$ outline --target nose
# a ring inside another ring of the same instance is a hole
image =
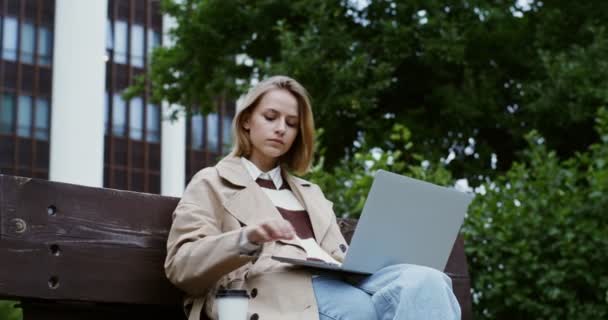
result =
[[[281,121],[283,120],[279,121],[275,128],[276,133],[280,134],[281,135],[285,133],[286,129],[286,125],[285,121]]]

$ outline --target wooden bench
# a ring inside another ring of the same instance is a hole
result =
[[[179,199],[157,195],[81,186],[0,174],[0,298],[19,300],[25,319],[184,319],[181,303],[182,293],[168,282],[164,274],[165,243],[171,223],[171,215]],[[454,247],[445,272],[453,279],[454,289],[463,310],[463,319],[471,319],[470,287],[462,239],[459,238]],[[352,235],[356,221],[341,219],[339,223],[348,241]]]

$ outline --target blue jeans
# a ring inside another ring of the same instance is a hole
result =
[[[313,286],[319,311],[319,320],[389,320],[423,320],[427,319],[440,320],[459,320],[461,316],[460,307],[452,291],[451,280],[447,275],[434,269],[415,265],[402,264],[386,267],[369,276],[343,278],[333,275],[321,275],[313,278]]]

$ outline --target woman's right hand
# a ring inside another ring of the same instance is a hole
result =
[[[258,225],[246,227],[245,234],[250,243],[259,244],[279,240],[292,240],[295,236],[295,231],[292,225],[287,220],[281,219],[277,219],[264,222]]]

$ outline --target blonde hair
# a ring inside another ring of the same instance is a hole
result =
[[[235,140],[231,155],[239,157],[242,156],[247,157],[251,154],[252,146],[248,132],[243,128],[243,123],[251,114],[263,96],[268,92],[275,89],[287,90],[295,97],[298,103],[299,130],[294,142],[291,147],[285,154],[280,157],[279,162],[281,166],[290,171],[300,174],[305,174],[310,168],[313,159],[314,139],[314,123],[311,104],[308,94],[305,88],[295,80],[286,76],[274,76],[260,82],[251,88],[242,102],[237,107],[236,114],[233,120],[232,125],[233,136]]]

